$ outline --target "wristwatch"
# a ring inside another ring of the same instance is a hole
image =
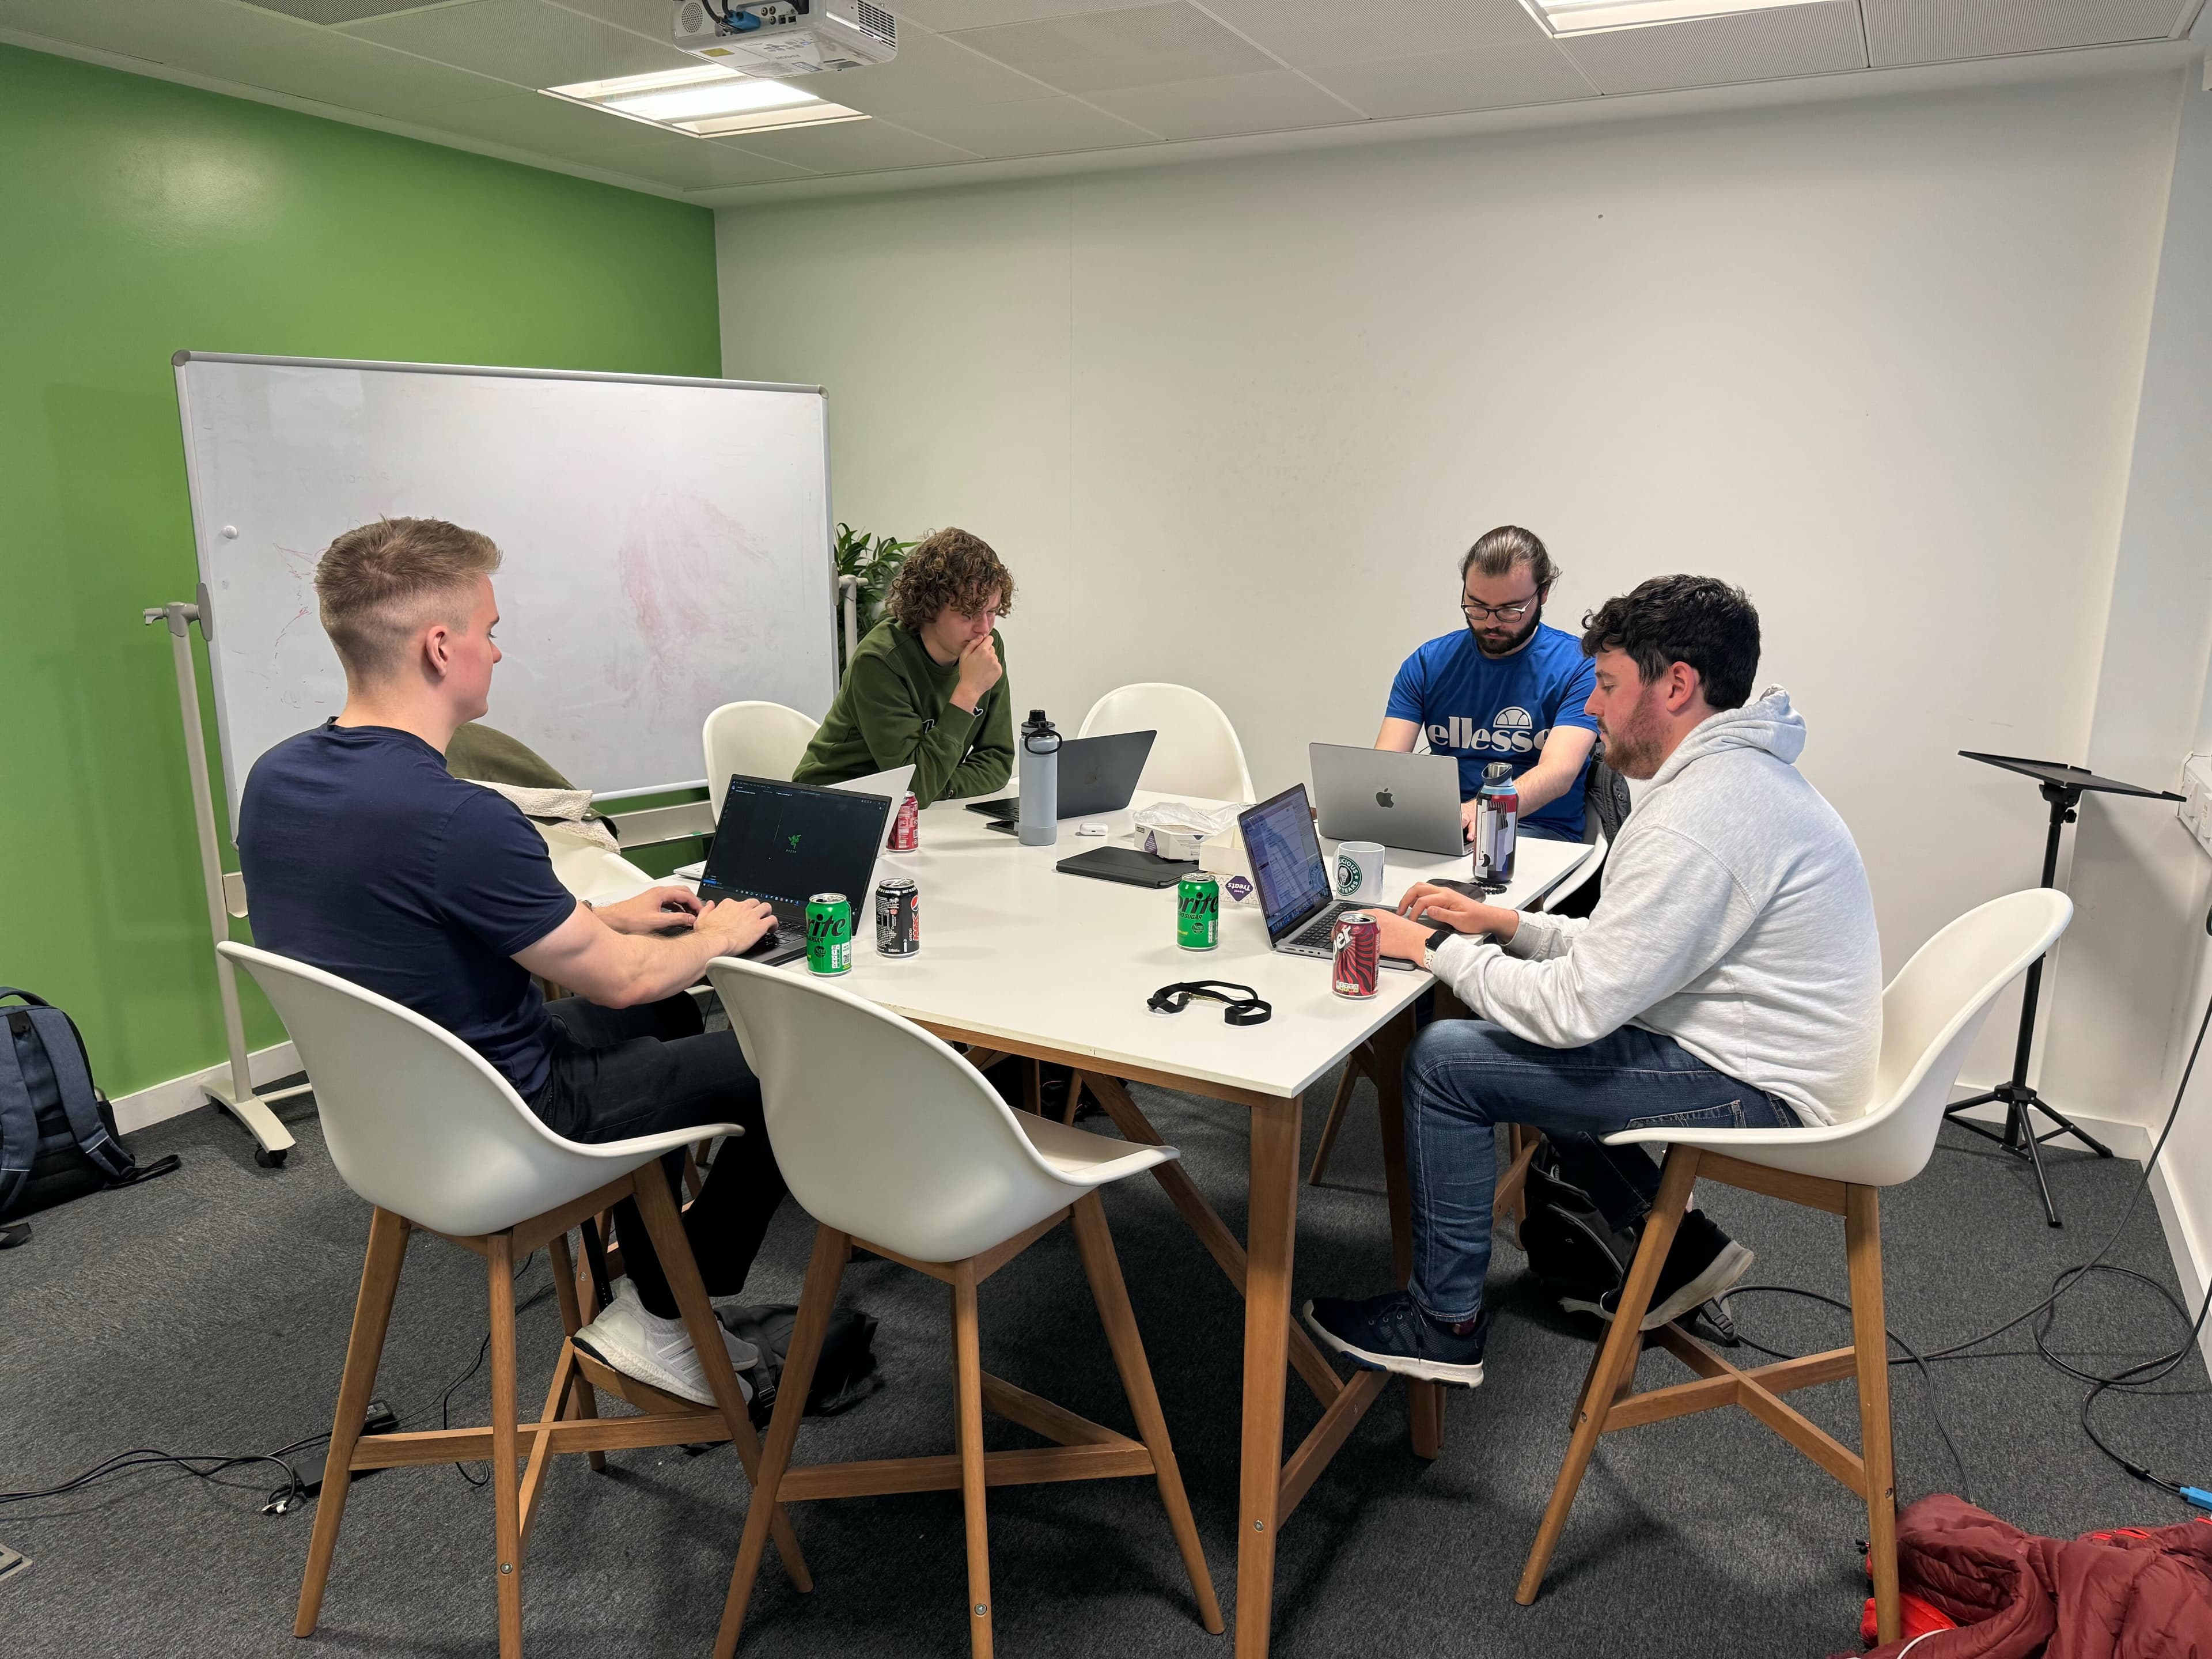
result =
[[[1424,948],[1423,967],[1433,975],[1437,972],[1435,953],[1442,943],[1449,939],[1459,936],[1455,929],[1446,927],[1439,927],[1432,930]]]

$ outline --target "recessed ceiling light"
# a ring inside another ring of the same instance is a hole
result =
[[[545,94],[668,131],[703,137],[866,119],[865,113],[824,101],[785,81],[741,75],[712,64],[545,88]]]
[[[1555,36],[1690,21],[1807,3],[1810,0],[1522,0],[1528,10]]]

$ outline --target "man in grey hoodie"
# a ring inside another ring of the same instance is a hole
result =
[[[1768,1127],[1833,1122],[1859,1115],[1870,1097],[1881,1037],[1881,961],[1870,890],[1856,846],[1838,815],[1796,769],[1806,728],[1778,686],[1747,705],[1759,653],[1758,616],[1742,591],[1707,577],[1653,578],[1588,617],[1581,644],[1596,667],[1587,711],[1598,720],[1610,766],[1649,783],[1608,854],[1601,898],[1586,920],[1518,912],[1419,884],[1382,921],[1384,953],[1425,961],[1477,1018],[1431,1024],[1410,1049],[1404,1069],[1407,1161],[1413,1191],[1413,1273],[1407,1290],[1371,1298],[1309,1301],[1304,1316],[1324,1344],[1364,1366],[1474,1387],[1482,1380],[1497,1123],[1540,1127],[1616,1229],[1633,1230],[1656,1194],[1658,1167],[1640,1146],[1605,1147],[1601,1137],[1635,1127]],[[1674,1243],[1644,1326],[1653,1329],[1725,1292],[1753,1258],[1699,1212],[1690,1212]]]

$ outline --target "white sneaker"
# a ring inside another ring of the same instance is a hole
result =
[[[617,1280],[611,1304],[575,1334],[575,1345],[612,1369],[666,1392],[702,1405],[715,1403],[703,1368],[681,1318],[661,1318],[646,1310],[630,1279]],[[757,1348],[725,1330],[720,1333],[732,1368],[741,1373],[757,1364]],[[737,1378],[742,1397],[750,1403],[753,1392],[750,1382],[741,1374]]]

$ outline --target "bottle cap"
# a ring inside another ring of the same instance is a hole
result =
[[[1495,781],[1509,777],[1511,773],[1510,763],[1495,762],[1486,765],[1484,771],[1486,781]]]
[[[1042,725],[1048,723],[1046,711],[1042,708],[1033,708],[1029,714],[1029,723],[1034,725]]]

